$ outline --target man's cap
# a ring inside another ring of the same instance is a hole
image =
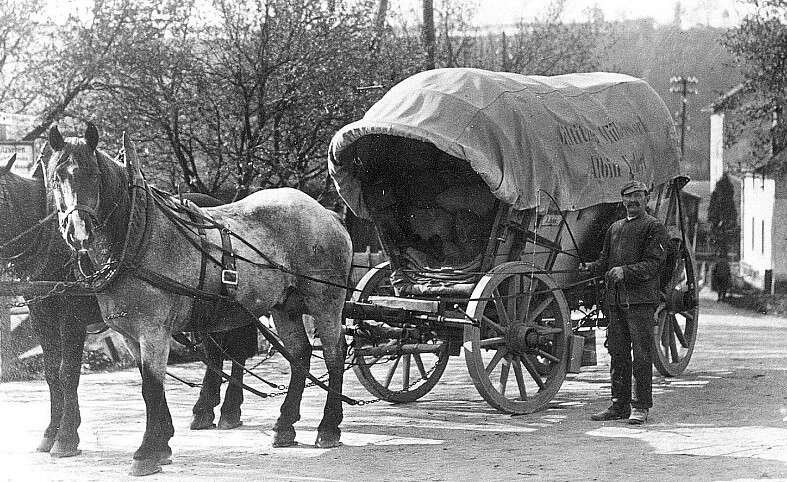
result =
[[[622,188],[620,192],[621,196],[629,194],[634,192],[641,191],[648,192],[648,188],[644,183],[640,181],[633,180],[626,183]]]

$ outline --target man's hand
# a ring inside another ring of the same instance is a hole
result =
[[[624,272],[623,267],[618,266],[613,268],[606,273],[607,279],[613,282],[618,282],[624,280]]]

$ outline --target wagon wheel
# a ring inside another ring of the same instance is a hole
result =
[[[464,330],[464,346],[466,362],[472,379],[478,391],[489,404],[502,411],[514,414],[532,413],[544,407],[558,391],[565,377],[567,366],[569,336],[571,332],[569,308],[564,295],[550,275],[536,272],[533,266],[519,262],[509,262],[496,267],[483,277],[474,289],[467,310],[469,316],[480,322],[480,326],[467,326]],[[534,362],[537,358],[543,366]]]
[[[447,344],[439,340],[402,341],[392,338],[382,339],[363,336],[363,330],[356,330],[352,344],[355,350],[353,368],[356,376],[369,393],[383,400],[394,403],[412,402],[427,394],[437,383],[445,370],[449,359]],[[389,279],[391,272],[389,263],[385,261],[372,269],[360,280],[352,297],[351,301],[366,301],[371,295],[392,296],[394,292]],[[400,344],[397,349],[400,354],[384,355],[363,353],[377,348],[394,347]],[[375,333],[384,332],[391,327],[383,323],[376,323],[379,328]],[[358,327],[361,320],[348,319],[348,324]]]
[[[690,247],[682,247],[680,251],[680,259],[676,260],[674,272],[660,295],[662,299],[656,310],[654,322],[654,348],[656,356],[653,357],[653,362],[658,372],[665,376],[678,376],[683,372],[689,362],[695,346],[699,311],[696,282],[688,283],[687,280],[694,279],[695,267],[692,253]],[[680,243],[679,239],[674,242]]]

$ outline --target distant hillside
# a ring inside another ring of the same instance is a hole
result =
[[[699,82],[696,87],[700,94],[689,96],[687,107],[689,131],[685,135],[685,159],[684,172],[694,180],[707,180],[709,175],[709,114],[699,110],[715,101],[717,97],[736,85],[742,80],[739,71],[731,65],[733,58],[719,42],[725,30],[717,28],[705,27],[682,30],[677,27],[654,27],[653,21],[642,20],[613,24],[614,45],[607,51],[603,70],[619,72],[645,79],[662,97],[677,122],[681,106],[679,94],[669,92],[671,76],[696,77]]]

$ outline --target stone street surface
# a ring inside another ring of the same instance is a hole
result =
[[[299,447],[274,449],[270,445],[270,429],[277,416],[281,398],[263,399],[247,394],[243,409],[244,426],[232,431],[189,431],[190,413],[199,392],[168,377],[166,388],[176,432],[172,440],[173,462],[149,480],[304,481],[454,481],[497,480],[702,481],[787,480],[787,319],[753,313],[712,301],[715,294],[703,292],[698,339],[692,361],[682,377],[664,379],[654,371],[654,406],[649,423],[638,428],[619,422],[591,422],[589,415],[609,405],[608,356],[603,348],[604,332],[597,335],[599,365],[568,376],[551,407],[533,415],[511,416],[494,411],[476,392],[462,358],[452,358],[439,384],[420,401],[402,406],[381,402],[360,406],[346,406],[341,447],[326,451],[312,447],[326,394],[318,388],[307,389],[302,408],[302,420],[297,424]],[[44,381],[0,383],[0,411],[3,422],[0,438],[0,480],[29,481],[127,481],[131,458],[142,439],[145,418],[140,379],[135,369],[121,372],[83,375],[79,393],[82,410],[80,456],[61,460],[34,452],[48,418],[48,391]],[[279,383],[287,383],[287,366],[278,355],[254,371]],[[171,373],[197,383],[203,371],[199,363],[170,367]],[[372,400],[350,370],[345,379],[345,394],[358,399]],[[321,359],[311,364],[316,374],[324,373]]]

